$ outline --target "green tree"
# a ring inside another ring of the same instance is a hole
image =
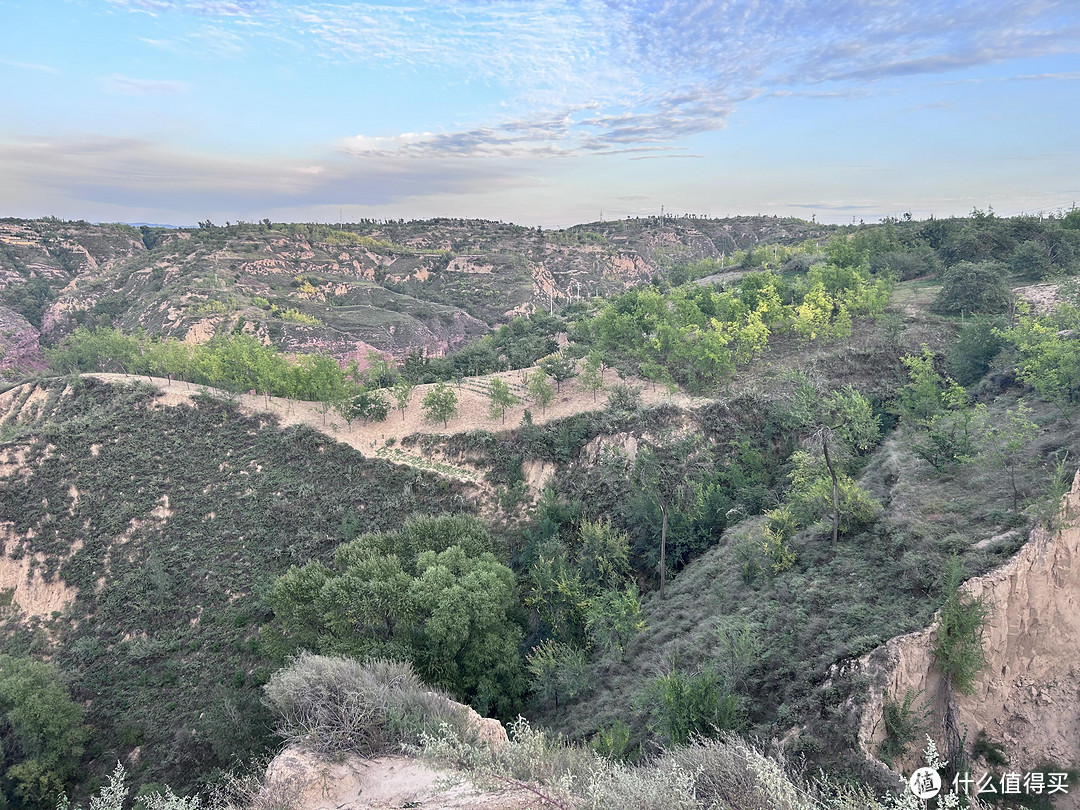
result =
[[[595,521],[585,520],[581,522],[576,545],[576,556],[582,579],[590,590],[595,591],[621,586],[630,576],[631,570],[629,559],[629,539],[626,533],[613,528],[609,519]]]
[[[631,583],[622,588],[613,588],[603,591],[589,599],[586,610],[585,627],[590,643],[606,652],[617,652],[622,655],[630,641],[640,632],[645,629],[645,622],[642,615],[639,594],[636,584]]]
[[[1030,386],[1045,400],[1056,405],[1067,419],[1072,406],[1080,392],[1080,340],[1075,339],[1080,333],[1080,291],[1075,286],[1068,290],[1063,286],[1064,300],[1059,302],[1052,313],[1045,315],[1032,315],[1023,306],[1014,328],[1005,333],[1006,338],[1016,351],[1016,372],[1021,381]]]
[[[1051,252],[1048,246],[1037,240],[1029,240],[1018,245],[1009,261],[1009,269],[1012,274],[1021,279],[1038,281],[1049,277],[1053,271],[1053,266],[1051,260]]]
[[[366,357],[367,369],[357,375],[361,377],[360,381],[370,388],[389,388],[395,384],[398,375],[390,361],[380,352],[369,350]]]
[[[851,332],[851,318],[847,307],[828,293],[823,284],[818,284],[810,289],[795,310],[793,325],[796,332],[805,340],[810,341],[832,337],[848,337]]]
[[[592,392],[595,403],[597,397],[597,393],[604,388],[603,369],[603,363],[601,353],[594,351],[588,354],[585,359],[580,377],[583,387],[587,390]]]
[[[492,419],[500,418],[505,425],[505,416],[507,411],[520,402],[520,398],[512,393],[508,383],[500,378],[495,378],[490,381],[488,388],[488,394],[490,401],[489,413]]]
[[[778,509],[768,513],[771,527],[782,531],[785,538],[801,527],[810,526],[825,517],[829,520],[833,542],[841,535],[856,531],[869,525],[881,510],[881,506],[833,461],[826,462],[823,455],[797,450],[792,456],[792,469],[786,503]],[[824,437],[824,447],[832,440]]]
[[[397,408],[401,413],[403,422],[405,419],[405,412],[410,402],[414,387],[414,383],[402,376],[393,384],[391,391]]]
[[[900,412],[905,419],[915,424],[925,426],[944,409],[961,407],[967,403],[966,393],[955,381],[938,373],[935,368],[935,355],[928,347],[924,345],[920,356],[910,355],[903,357],[902,361],[908,370],[909,382],[900,388],[898,395]]]
[[[985,405],[978,405],[972,430],[979,436],[979,456],[988,464],[1004,472],[1011,488],[1014,512],[1019,509],[1019,476],[1031,463],[1024,451],[1038,433],[1038,425],[1030,420],[1031,408],[1020,400],[1015,407],[1006,411],[1004,424],[993,424]]]
[[[541,406],[543,415],[546,414],[546,408],[552,401],[555,395],[555,391],[548,381],[547,375],[542,368],[539,368],[526,378],[526,388],[533,403]]]
[[[526,657],[527,666],[534,692],[546,702],[551,701],[557,711],[560,698],[571,699],[581,693],[587,684],[588,678],[584,651],[568,643],[557,642],[552,639],[548,639],[534,647]]]
[[[359,418],[366,422],[380,422],[385,420],[389,412],[390,406],[379,390],[371,390],[361,389],[354,395],[343,400],[341,410],[343,417],[351,424],[352,419]]]
[[[700,504],[702,495],[701,478],[712,462],[712,456],[707,446],[688,436],[667,445],[647,445],[641,448],[636,457],[633,475],[634,481],[640,492],[656,504],[661,515],[660,557],[658,567],[660,583],[659,596],[664,600],[667,571],[667,545],[669,521],[673,510],[692,511]]]
[[[542,359],[538,365],[545,373],[556,381],[557,393],[561,393],[561,383],[577,376],[576,365],[572,358],[560,353]]]
[[[446,428],[450,419],[458,415],[458,398],[456,393],[444,383],[438,383],[427,393],[423,401],[423,409],[427,418],[431,421],[441,421]]]
[[[464,696],[482,713],[494,712],[504,717],[512,714],[525,687],[518,650],[524,632],[512,620],[518,604],[514,573],[488,552],[472,558],[458,545],[441,552],[425,551],[419,557],[416,568],[417,575],[409,589],[410,602],[419,617],[410,630],[413,660],[421,674],[430,682]]]
[[[71,778],[80,761],[87,735],[82,708],[72,701],[51,664],[0,654],[0,715],[4,720],[0,733],[0,750],[3,754],[3,793],[23,807],[44,809],[53,807],[66,782]]]
[[[789,503],[797,508],[793,516],[797,524],[805,525],[815,512],[813,505],[818,501],[822,483],[818,478],[821,471],[829,476],[829,500],[831,508],[833,542],[837,542],[842,523],[861,524],[867,512],[874,513],[873,502],[842,470],[845,455],[868,450],[876,441],[881,427],[869,401],[850,385],[823,397],[812,385],[805,384],[797,390],[789,407],[788,417],[803,436],[806,447],[821,453],[823,467],[815,464],[810,453],[795,454]],[[785,512],[783,525],[790,525]]]
[[[909,382],[899,389],[898,403],[899,411],[906,424],[911,424],[913,432],[912,451],[939,470],[969,460],[974,448],[971,427],[974,412],[968,407],[969,403],[965,390],[955,381],[938,373],[934,367],[935,355],[924,344],[921,356],[907,356],[901,359],[908,368]]]
[[[964,386],[971,386],[983,378],[990,368],[992,362],[1006,342],[1004,336],[1007,325],[1004,318],[977,318],[966,321],[961,327],[956,342],[948,351],[946,355],[947,368],[958,383]]]
[[[985,665],[986,660],[982,637],[982,631],[989,611],[981,598],[974,598],[962,591],[962,569],[958,559],[954,557],[948,562],[944,575],[944,591],[945,599],[939,615],[933,650],[937,666],[950,688],[967,695],[974,694],[974,678]]]
[[[190,378],[192,359],[191,347],[186,344],[173,340],[161,340],[152,342],[148,347],[143,361],[151,373],[163,377],[174,377],[185,381]],[[266,385],[258,390],[268,392],[273,390],[272,386]]]
[[[561,544],[556,542],[541,550],[528,569],[528,589],[524,598],[524,604],[535,612],[540,621],[545,624],[556,639],[575,643],[580,641],[584,626],[589,592],[581,576],[581,571]]]
[[[480,520],[466,516],[410,519],[399,531],[365,534],[338,548],[330,567],[316,561],[290,570],[276,581],[269,596],[280,636],[294,648],[365,658],[392,658],[411,661],[426,682],[449,690],[482,712],[495,711],[504,717],[515,711],[525,686],[518,649],[523,633],[515,618],[519,610],[514,573],[493,555],[494,544]]]

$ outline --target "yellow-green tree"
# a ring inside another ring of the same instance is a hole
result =
[[[508,383],[500,378],[494,378],[488,384],[488,396],[490,400],[489,414],[492,419],[501,419],[505,425],[505,416],[507,411],[520,402],[520,398],[512,393]]]
[[[450,419],[458,415],[458,398],[456,393],[444,383],[438,383],[427,393],[423,401],[423,409],[427,418],[431,421],[441,421],[446,428]]]

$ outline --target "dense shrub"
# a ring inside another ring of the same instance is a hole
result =
[[[933,251],[925,249],[918,250],[888,251],[872,256],[870,260],[870,269],[873,274],[884,273],[891,274],[897,281],[906,281],[936,273],[940,268],[940,263],[936,258]]]
[[[743,698],[731,692],[728,686],[715,670],[708,668],[694,674],[675,668],[666,674],[654,679],[640,699],[640,707],[650,716],[650,726],[670,746],[685,744],[693,737],[715,737],[724,731],[741,731],[747,722]]]
[[[1001,266],[995,263],[962,261],[949,268],[944,275],[942,288],[934,302],[934,308],[938,313],[955,315],[968,314],[997,314],[1007,310],[1011,301],[1011,295]]]
[[[1003,318],[982,318],[969,321],[962,325],[956,342],[946,353],[946,364],[954,379],[963,386],[971,386],[983,377],[989,369],[992,361],[1005,343],[1002,331],[1008,326]]]
[[[426,680],[453,693],[482,712],[513,716],[525,686],[518,645],[524,632],[515,620],[518,600],[514,573],[491,552],[493,544],[482,523],[472,517],[444,516],[409,520],[400,531],[365,534],[337,549],[332,567],[315,560],[300,568],[294,566],[274,583],[270,596],[282,639],[297,648],[358,657],[387,657],[411,661]]]
[[[0,749],[3,753],[4,772],[0,774],[5,798],[17,807],[34,808],[51,808],[59,792],[78,766],[88,731],[82,722],[83,709],[72,701],[53,667],[47,663],[0,654],[0,715],[4,719],[0,731]]]
[[[402,742],[413,739],[425,729],[446,721],[464,730],[464,714],[461,707],[424,686],[408,664],[375,659],[365,663],[346,658],[322,656],[304,652],[287,667],[275,673],[264,687],[267,702],[277,716],[279,734],[288,743],[301,745],[317,753],[330,756],[347,752],[368,756],[398,750]]]

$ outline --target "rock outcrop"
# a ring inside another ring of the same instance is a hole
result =
[[[0,373],[10,369],[40,369],[44,367],[44,361],[39,341],[39,333],[27,319],[8,307],[0,306]]]
[[[367,759],[353,755],[329,762],[301,749],[290,747],[277,756],[269,765],[262,793],[255,803],[256,807],[290,807],[294,810],[372,810],[376,808],[426,808],[444,810],[519,810],[535,805],[536,795],[524,796],[513,790],[484,790],[473,785],[462,775],[432,767],[420,761],[404,756],[389,756]]]
[[[983,633],[986,664],[976,678],[974,694],[955,696],[957,722],[969,741],[981,730],[1003,745],[1011,770],[1026,771],[1048,762],[1063,770],[1080,765],[1080,471],[1063,503],[1063,528],[1053,533],[1038,527],[1026,545],[1002,567],[964,584],[964,591],[983,600],[989,609]],[[940,718],[944,715],[943,682],[935,667],[932,651],[937,623],[925,630],[892,639],[860,661],[862,672],[871,678],[871,696],[862,713],[859,741],[866,754],[875,757],[885,736],[882,712],[885,699],[902,701],[909,688],[931,703],[932,736],[940,737]],[[1080,785],[1073,785],[1069,796],[1055,807],[1080,807]],[[913,760],[895,764],[909,772]]]
[[[535,805],[537,796],[512,784],[478,787],[466,775],[405,756],[386,756],[371,758],[349,755],[327,760],[298,746],[289,746],[268,765],[262,791],[255,807],[290,807],[294,810],[373,810],[377,808],[443,808],[447,810],[520,810]],[[466,728],[475,734],[477,743],[495,751],[508,740],[506,730],[498,720],[482,717],[471,708],[432,693],[432,697],[441,699],[464,715]]]

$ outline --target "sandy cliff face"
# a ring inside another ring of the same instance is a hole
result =
[[[437,808],[443,810],[521,810],[537,806],[537,795],[510,783],[498,783],[478,787],[464,774],[405,756],[361,757],[357,755],[345,755],[328,761],[298,746],[289,746],[268,765],[263,789],[256,806],[290,806],[298,810],[374,810],[378,808]],[[499,721],[482,717],[469,707],[446,700],[465,715],[467,724],[476,734],[478,744],[496,749],[508,741],[506,731]]]
[[[991,739],[1002,742],[1012,770],[1025,771],[1045,762],[1071,767],[1080,766],[1080,471],[1064,501],[1064,528],[1054,534],[1038,528],[1018,554],[1001,567],[964,585],[966,592],[984,599],[989,609],[983,640],[988,662],[977,678],[973,696],[957,695],[958,722],[970,741],[983,728]],[[936,623],[926,630],[894,638],[862,660],[862,671],[872,679],[871,698],[864,710],[860,726],[860,743],[866,753],[874,757],[885,736],[882,709],[885,699],[902,700],[908,688],[922,693],[920,699],[933,700],[932,735],[940,738],[940,719],[943,713],[942,679],[935,668],[932,652]],[[1080,786],[1074,785],[1067,802],[1056,806],[1080,807]],[[912,762],[896,763],[907,770]]]
[[[460,774],[432,767],[410,757],[392,756],[364,759],[354,755],[328,762],[298,748],[290,747],[277,756],[268,767],[265,786],[255,806],[288,806],[301,810],[371,810],[387,808],[428,808],[442,810],[522,810],[539,806],[537,797],[524,791],[507,788],[478,788]]]
[[[10,369],[39,369],[44,367],[44,361],[39,341],[39,332],[23,316],[7,307],[0,306],[0,372]]]

